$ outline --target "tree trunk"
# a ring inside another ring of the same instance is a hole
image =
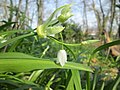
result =
[[[18,22],[19,14],[22,1],[23,0],[19,0],[18,9],[17,7],[16,16],[16,20],[14,21]]]
[[[3,6],[4,12],[3,17],[4,19],[8,19],[8,15],[7,4],[7,0],[4,0],[3,2]],[[1,13],[2,15],[2,12]]]
[[[97,21],[98,28],[99,32],[99,37],[102,31],[102,27],[100,15],[99,11],[97,10],[95,4],[94,0],[92,0],[92,7]]]
[[[89,35],[88,34],[88,23],[87,19],[86,6],[86,2],[87,1],[83,0],[84,8],[83,12],[84,14],[83,18],[84,16],[84,18],[85,30],[86,28],[85,32],[85,36]]]
[[[92,0],[93,3],[92,8],[93,6],[93,10],[95,14],[97,21],[99,33],[99,38],[102,39],[101,35],[104,29],[106,29],[106,25],[109,18],[109,9],[106,15],[105,16],[105,12],[104,12],[101,0],[99,0],[100,11],[96,9],[94,0]]]
[[[102,23],[101,21],[102,25],[102,30],[106,29],[105,28],[105,16],[102,5],[101,0],[99,0],[101,13],[102,15]],[[102,32],[102,31],[101,30],[101,32]]]
[[[110,18],[111,16],[110,21],[110,32],[109,33],[111,37],[111,35],[112,29],[114,20],[115,12],[115,8],[116,0],[111,0],[111,14]]]
[[[118,30],[118,37],[120,40],[120,25],[119,23]]]
[[[38,25],[41,25],[43,22],[43,0],[37,0],[37,5],[38,17]]]
[[[16,13],[15,17],[16,15],[15,22],[18,22],[14,24],[13,28],[18,29],[19,27],[19,14],[22,1],[23,0],[19,0],[19,2],[18,6],[16,10]]]
[[[13,14],[13,10],[10,10],[10,15],[8,19],[9,22],[12,22]],[[10,9],[13,9],[13,2],[14,1],[10,0]]]
[[[29,25],[29,19],[28,21],[29,16],[28,7],[28,0],[26,0],[25,9],[24,13],[25,15],[24,21],[22,21],[21,27],[24,29],[26,29],[26,25]]]

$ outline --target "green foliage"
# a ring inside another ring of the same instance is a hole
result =
[[[26,37],[34,35],[34,33],[30,33],[28,34],[23,35],[13,38],[14,39],[9,39],[2,43],[0,43],[0,48],[1,48],[7,45],[8,44],[18,40]]]
[[[119,45],[120,44],[120,40],[116,40],[116,41],[111,42],[103,45],[97,48],[93,51],[93,55],[94,54],[98,51],[103,50],[101,49],[105,49],[111,46],[115,45]]]
[[[120,44],[120,40],[117,40],[101,46],[96,48],[94,45],[100,41],[98,40],[84,40],[84,36],[80,26],[74,23],[75,24],[66,24],[65,21],[69,19],[72,15],[70,10],[71,4],[69,6],[69,4],[61,7],[55,10],[45,22],[41,25],[37,27],[37,33],[33,30],[12,30],[10,29],[12,24],[15,24],[15,22],[10,22],[3,24],[5,25],[0,26],[1,31],[0,32],[0,51],[1,49],[0,58],[0,89],[3,90],[26,90],[30,89],[37,90],[88,90],[116,90],[120,88],[120,77],[116,68],[117,64],[119,68],[119,66],[117,61],[119,61],[119,56],[114,62],[113,58],[109,58],[109,56],[106,60],[104,54],[101,50],[105,49],[111,46]],[[67,53],[67,61],[63,67],[60,64],[56,63],[57,59],[57,52],[63,48]],[[60,15],[55,19],[54,19],[56,15],[57,14],[61,11]],[[19,19],[23,22],[23,21],[26,17],[24,15],[23,19]],[[55,35],[54,37],[50,35]],[[60,34],[57,33],[62,33]],[[41,38],[38,37],[43,37]]]
[[[12,23],[13,24],[17,22],[10,22],[2,21],[6,23],[0,26],[0,30],[4,30],[11,27]]]
[[[71,15],[69,12],[70,12],[70,9],[69,9],[71,5],[65,5],[55,10],[47,20],[45,23],[37,27],[37,33],[40,37],[45,38],[47,36],[48,36],[59,33],[60,32],[65,28],[61,26],[52,26],[51,28],[51,24],[52,25],[54,21],[55,21],[57,20],[53,20],[53,19],[56,14],[57,13],[62,9],[60,17],[62,16],[62,18],[60,18],[60,20],[58,18],[57,22],[59,20],[60,22],[62,19],[62,22],[65,22],[69,17],[70,19]],[[66,15],[67,13],[67,17]]]
[[[24,72],[31,71],[39,69],[45,69],[56,68],[71,69],[75,69],[88,71],[93,72],[91,71],[93,70],[88,67],[84,65],[75,63],[67,62],[65,66],[63,67],[62,67],[59,65],[58,65],[53,61],[49,59],[41,59],[30,56],[25,54],[19,53],[10,52],[8,53],[0,53],[0,61],[3,63],[0,63],[0,72]],[[20,58],[23,57],[22,59]]]
[[[71,5],[67,5],[66,7],[62,9],[61,14],[58,18],[58,19],[60,22],[64,22],[72,16],[73,16],[73,15],[70,10],[72,9],[70,9]]]

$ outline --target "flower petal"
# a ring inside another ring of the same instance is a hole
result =
[[[65,50],[60,50],[57,55],[57,60],[58,58],[57,63],[60,63],[61,66],[64,66],[67,61],[67,54]]]

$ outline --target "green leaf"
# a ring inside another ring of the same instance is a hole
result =
[[[118,85],[119,85],[120,81],[120,76],[116,81],[115,85],[113,86],[113,90],[116,90]]]
[[[74,90],[74,86],[73,77],[71,73],[69,73],[68,78],[69,81],[67,81],[68,85],[67,84],[66,90]]]
[[[56,9],[47,20],[44,24],[45,27],[50,25],[50,21],[51,22],[53,18],[57,13],[58,12],[62,9],[62,10],[69,6],[72,6],[69,4],[62,6]]]
[[[20,87],[24,85],[36,86],[37,88],[38,85],[30,81],[20,79],[15,77],[15,76],[3,74],[0,74],[0,83],[6,84],[7,86],[7,84],[10,85],[15,88],[18,87]],[[4,78],[6,79],[3,79]]]
[[[71,4],[70,4],[68,5],[64,8],[62,9],[61,14],[58,18],[58,19],[60,22],[64,22],[70,18],[70,17],[74,15],[71,13],[71,8],[70,10]]]
[[[100,90],[104,90],[105,84],[105,82],[103,80]]]
[[[5,25],[4,23],[1,27],[0,25],[0,30],[1,30],[5,29],[9,27],[13,24],[17,22],[5,22]]]
[[[65,14],[69,12],[71,9],[70,10],[71,4],[68,5],[62,9],[61,14]]]
[[[93,53],[94,54],[98,51],[103,50],[101,49],[105,49],[111,46],[115,45],[119,45],[120,44],[120,40],[115,40],[117,41],[113,41],[109,43],[102,45],[94,50]]]
[[[22,39],[15,41],[12,45],[8,50],[8,52],[13,52],[17,46],[21,43]]]
[[[2,35],[6,36],[7,35],[13,34],[20,31],[21,30],[16,30],[12,31],[8,31],[0,33],[0,37]]]
[[[53,40],[58,43],[63,45],[70,46],[78,46],[83,45],[92,44],[98,42],[100,40],[90,40],[82,41],[81,43],[77,44],[70,44],[64,43],[60,41],[59,41],[55,38],[51,36],[48,37],[52,40]]]
[[[50,33],[59,33],[59,32],[63,30],[61,26],[61,28],[59,27],[60,28],[54,27],[52,28],[48,26],[50,25],[55,21],[53,19],[56,14],[62,9],[62,10],[69,6],[70,8],[70,4],[62,6],[61,7],[56,9],[50,16],[46,21],[45,23],[37,27],[37,32],[38,36],[42,37],[40,38],[45,38],[46,36],[47,35],[52,34]],[[60,29],[58,31],[58,32],[57,31],[56,29],[56,32],[54,28]],[[64,18],[68,17],[66,18],[70,18],[67,16],[65,17]],[[55,22],[57,22],[56,19]],[[68,12],[68,14],[69,14],[69,13]],[[65,20],[64,19],[64,21],[65,21]],[[53,30],[52,31],[52,29],[53,29]],[[49,32],[49,30],[50,30],[50,31]]]
[[[91,86],[92,89],[90,90],[95,90],[95,88],[97,83],[97,79],[99,71],[100,70],[95,70],[94,77],[93,76],[92,88]]]
[[[117,90],[118,85],[119,87],[120,81],[120,75],[118,74],[115,80],[114,80],[109,88],[110,90],[112,87],[112,90]]]
[[[46,30],[46,32],[48,36],[51,35],[56,34],[62,31],[63,29],[64,31],[64,27],[60,26],[55,26],[51,27],[48,27]]]
[[[70,17],[74,15],[72,14],[68,12],[68,13],[60,15],[58,18],[59,21],[63,23],[64,22],[70,18]]]
[[[74,90],[82,90],[81,84],[79,71],[77,70],[72,70],[71,69],[73,78],[74,84],[76,89]]]
[[[12,53],[14,55],[10,55],[10,53],[6,53],[5,55],[5,53],[1,53],[0,56],[0,72],[24,72],[36,70],[43,69],[50,69],[54,68],[69,69],[74,69],[86,71],[92,72],[92,69],[89,67],[85,65],[77,63],[72,62],[68,62],[62,67],[59,65],[58,65],[53,61],[49,59],[41,59],[35,58],[35,59],[32,57],[28,57],[28,55],[24,54],[25,55],[20,55],[20,52],[19,54],[15,53],[16,54]],[[6,56],[5,57],[5,58],[2,57]]]
[[[38,71],[34,71],[29,78],[29,81],[35,82],[40,75],[43,71],[44,70],[36,70]]]
[[[25,59],[37,59],[39,58],[35,57],[22,53],[16,52],[7,52],[5,53],[0,53],[0,59],[22,59],[20,58]]]
[[[34,35],[34,33],[30,33],[28,34],[22,35],[8,40],[7,41],[2,43],[1,41],[0,44],[0,48],[1,48],[7,45],[8,44],[18,40],[26,37]]]
[[[11,35],[17,32],[20,32],[20,30],[16,30],[12,31],[8,31],[2,32],[0,34],[0,43],[2,43],[6,41],[7,41],[6,38],[6,37]]]
[[[0,79],[0,84],[6,84],[7,86],[7,84],[12,86],[13,87],[19,87],[20,86],[19,83],[17,83],[11,80],[4,80]]]

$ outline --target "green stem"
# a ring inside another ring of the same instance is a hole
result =
[[[90,90],[91,87],[90,82],[90,73],[88,72],[86,72],[86,76],[87,84],[87,90]],[[88,66],[90,66],[90,62],[91,60],[94,56],[95,55],[91,55],[90,57],[89,55],[88,61],[89,59]]]
[[[103,81],[102,85],[100,90],[104,90],[105,82]]]
[[[69,50],[73,56],[76,61],[76,58],[74,52],[64,43],[59,41],[54,37],[48,36],[49,38],[59,44],[60,44]]]
[[[62,33],[61,31],[60,36],[63,44],[63,38]],[[62,43],[62,45],[62,51],[64,48]]]
[[[90,73],[88,72],[86,72],[86,76],[87,82],[87,90],[90,90]]]

